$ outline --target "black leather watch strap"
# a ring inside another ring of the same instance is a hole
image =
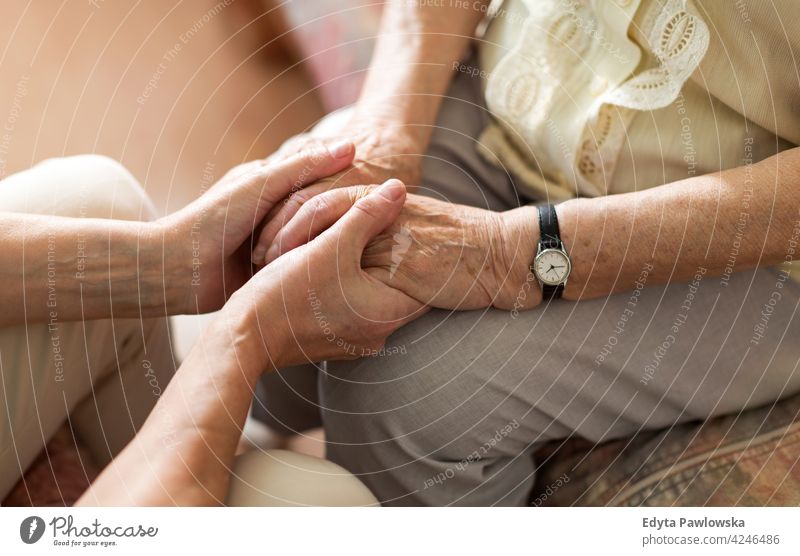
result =
[[[551,204],[538,206],[540,230],[540,242],[543,249],[553,248],[556,249],[561,247],[561,242],[558,221],[555,206]]]
[[[563,284],[554,285],[542,284],[542,290],[543,300],[559,299],[563,292]]]
[[[538,206],[540,229],[540,241],[541,249],[558,249],[562,247],[559,226],[555,206],[551,204],[547,204]],[[557,299],[561,297],[564,288],[564,284],[552,285],[541,283],[543,300]]]

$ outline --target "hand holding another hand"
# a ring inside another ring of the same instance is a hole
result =
[[[409,195],[404,208],[392,225],[374,238],[364,251],[361,264],[370,275],[429,306],[450,309],[476,309],[492,306],[507,310],[532,308],[540,302],[541,294],[538,285],[530,272],[529,266],[536,252],[538,232],[535,208],[525,207],[501,213],[454,204],[416,195]],[[303,205],[296,215],[277,235],[267,258],[267,262],[304,244],[332,224],[355,203],[370,192],[370,188],[362,186],[331,191],[318,196]]]
[[[365,184],[378,184],[395,177],[412,187],[418,182],[421,170],[420,148],[416,140],[406,128],[384,125],[377,119],[362,115],[358,117],[349,116],[345,113],[335,113],[322,122],[321,128],[289,139],[269,160],[275,164],[306,150],[318,151],[324,144],[339,141],[351,141],[355,146],[355,155],[352,165],[337,173],[325,177],[305,188],[297,188],[269,213],[266,224],[255,244],[252,256],[253,264],[264,265],[266,251],[282,227],[289,222],[301,207],[312,198],[329,190]],[[342,126],[337,120],[343,117],[346,124]]]
[[[404,185],[397,180],[391,180],[381,186],[374,188],[350,205],[339,219],[312,241],[300,246],[261,270],[230,299],[224,310],[246,342],[266,349],[271,365],[277,368],[295,364],[328,359],[351,359],[376,353],[382,348],[386,339],[394,330],[425,313],[425,306],[406,294],[388,286],[361,268],[362,251],[371,240],[393,222],[402,209],[406,194]]]
[[[353,143],[342,141],[317,145],[276,162],[257,160],[240,165],[230,170],[204,194],[195,201],[179,211],[156,221],[154,225],[162,239],[163,259],[172,270],[165,273],[164,280],[183,294],[171,312],[182,313],[208,312],[220,308],[229,297],[253,275],[250,254],[253,236],[269,211],[290,193],[349,167],[354,157]]]

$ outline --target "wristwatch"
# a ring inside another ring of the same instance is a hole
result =
[[[548,204],[538,206],[540,229],[540,238],[536,256],[531,266],[531,270],[541,285],[544,300],[560,298],[571,270],[571,261],[561,240],[556,210],[554,205]]]

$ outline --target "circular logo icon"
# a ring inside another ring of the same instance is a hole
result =
[[[31,516],[24,519],[20,526],[20,536],[22,541],[27,544],[33,544],[40,540],[45,531],[45,522],[41,517],[35,516]]]

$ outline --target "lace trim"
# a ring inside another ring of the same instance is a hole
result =
[[[609,193],[608,186],[616,168],[616,164],[626,136],[628,125],[635,114],[634,110],[609,104],[602,104],[596,116],[588,121],[584,128],[575,161],[579,178],[589,183],[596,191],[598,195],[605,195]],[[589,188],[584,184],[584,190]]]
[[[653,21],[652,10],[646,15],[644,26],[650,29],[647,40],[659,65],[638,74],[604,96],[603,101],[595,117],[590,119],[584,129],[576,159],[579,176],[590,184],[601,194],[607,194],[625,138],[628,125],[635,114],[634,110],[652,110],[665,107],[675,101],[685,83],[696,69],[707,51],[709,40],[709,30],[700,18],[690,13],[686,0],[668,0]]]
[[[633,77],[611,92],[604,98],[604,102],[643,111],[658,109],[669,105],[676,99],[683,85],[699,65],[707,51],[710,38],[708,27],[700,17],[691,13],[688,0],[668,0],[658,13],[647,37],[650,48],[657,61],[658,66],[644,71]]]
[[[607,194],[625,138],[628,126],[637,111],[652,110],[668,106],[677,98],[683,85],[703,59],[709,45],[709,31],[689,0],[666,0],[652,4],[644,15],[641,28],[657,65],[642,72],[603,92],[609,84],[597,77],[586,86],[587,73],[574,63],[598,48],[598,43],[608,39],[594,11],[582,0],[536,1],[537,9],[526,19],[519,42],[512,51],[501,60],[489,81],[486,94],[488,106],[505,130],[505,142],[499,140],[495,130],[486,132],[499,158],[515,170],[521,179],[539,193],[561,187],[565,196],[580,194],[593,196]],[[554,108],[566,91],[575,90],[575,86],[600,90],[594,103],[585,109],[585,122],[577,137],[566,139],[559,134],[559,122],[553,121]],[[533,163],[527,162],[529,169],[523,173],[518,170],[526,163],[523,153],[538,157],[548,175],[557,181],[544,180]]]

